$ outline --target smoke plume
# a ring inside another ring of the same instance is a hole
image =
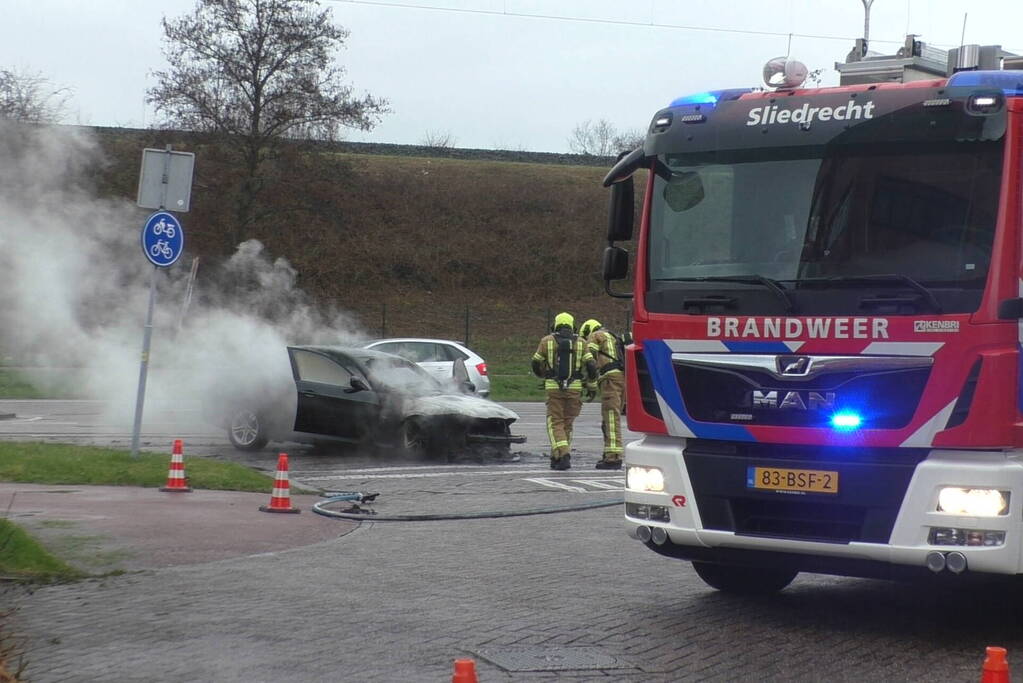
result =
[[[0,298],[0,358],[17,365],[59,369],[44,377],[58,386],[72,385],[75,395],[108,401],[116,424],[130,425],[134,407],[152,267],[141,252],[139,234],[149,212],[124,199],[98,199],[87,186],[88,177],[104,159],[90,131],[63,127],[30,126],[0,121]],[[322,311],[296,285],[296,273],[284,259],[271,259],[257,240],[241,243],[233,256],[218,266],[202,262],[187,311],[185,307],[191,257],[187,251],[175,266],[159,271],[146,406],[166,401],[176,403],[265,392],[295,393],[285,347],[289,343],[351,344],[363,338],[352,319],[340,311]],[[187,213],[182,222],[188,232]]]

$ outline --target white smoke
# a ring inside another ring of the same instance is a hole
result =
[[[57,385],[72,383],[76,395],[109,401],[117,424],[130,424],[134,408],[144,324],[153,269],[141,252],[138,236],[149,212],[126,200],[99,200],[87,185],[91,174],[104,160],[94,137],[86,130],[58,127],[39,127],[0,121],[0,357],[11,357],[17,364],[60,369],[52,382]],[[296,285],[296,271],[283,259],[270,260],[259,241],[251,240],[239,245],[237,252],[220,267],[202,262],[187,315],[183,315],[190,256],[159,272],[147,395],[149,402],[223,399],[226,393],[295,392],[285,347],[290,343],[347,344],[365,339],[352,319],[340,311],[322,312]],[[182,217],[187,234],[187,214]]]

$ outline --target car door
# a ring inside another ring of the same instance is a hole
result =
[[[352,440],[360,438],[366,431],[366,419],[371,414],[375,414],[379,400],[373,389],[357,389],[352,386],[353,371],[345,367],[336,359],[319,352],[301,348],[288,348],[298,395],[294,431]]]

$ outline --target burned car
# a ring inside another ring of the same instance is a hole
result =
[[[483,444],[507,452],[511,443],[525,442],[525,437],[511,435],[511,426],[519,416],[503,406],[480,397],[452,392],[419,366],[403,358],[373,350],[322,346],[293,346],[287,348],[294,382],[286,395],[258,392],[227,404],[224,422],[230,442],[240,450],[259,450],[271,441],[295,441],[311,443],[349,443],[364,447],[400,448],[407,452],[428,455],[455,452]]]

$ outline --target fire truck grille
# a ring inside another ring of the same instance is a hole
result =
[[[753,424],[801,427],[828,427],[831,415],[844,409],[851,409],[864,416],[864,428],[897,429],[907,425],[915,412],[930,373],[930,367],[867,373],[848,372],[825,374],[808,381],[781,380],[766,372],[749,369],[715,368],[675,362],[674,369],[685,407],[693,419],[704,422]]]
[[[746,535],[841,543],[858,542],[887,543],[915,466],[927,456],[928,449],[854,449],[731,443],[691,439],[687,444],[684,457],[703,527]],[[750,487],[747,475],[750,467],[837,472],[837,493],[784,492]]]

